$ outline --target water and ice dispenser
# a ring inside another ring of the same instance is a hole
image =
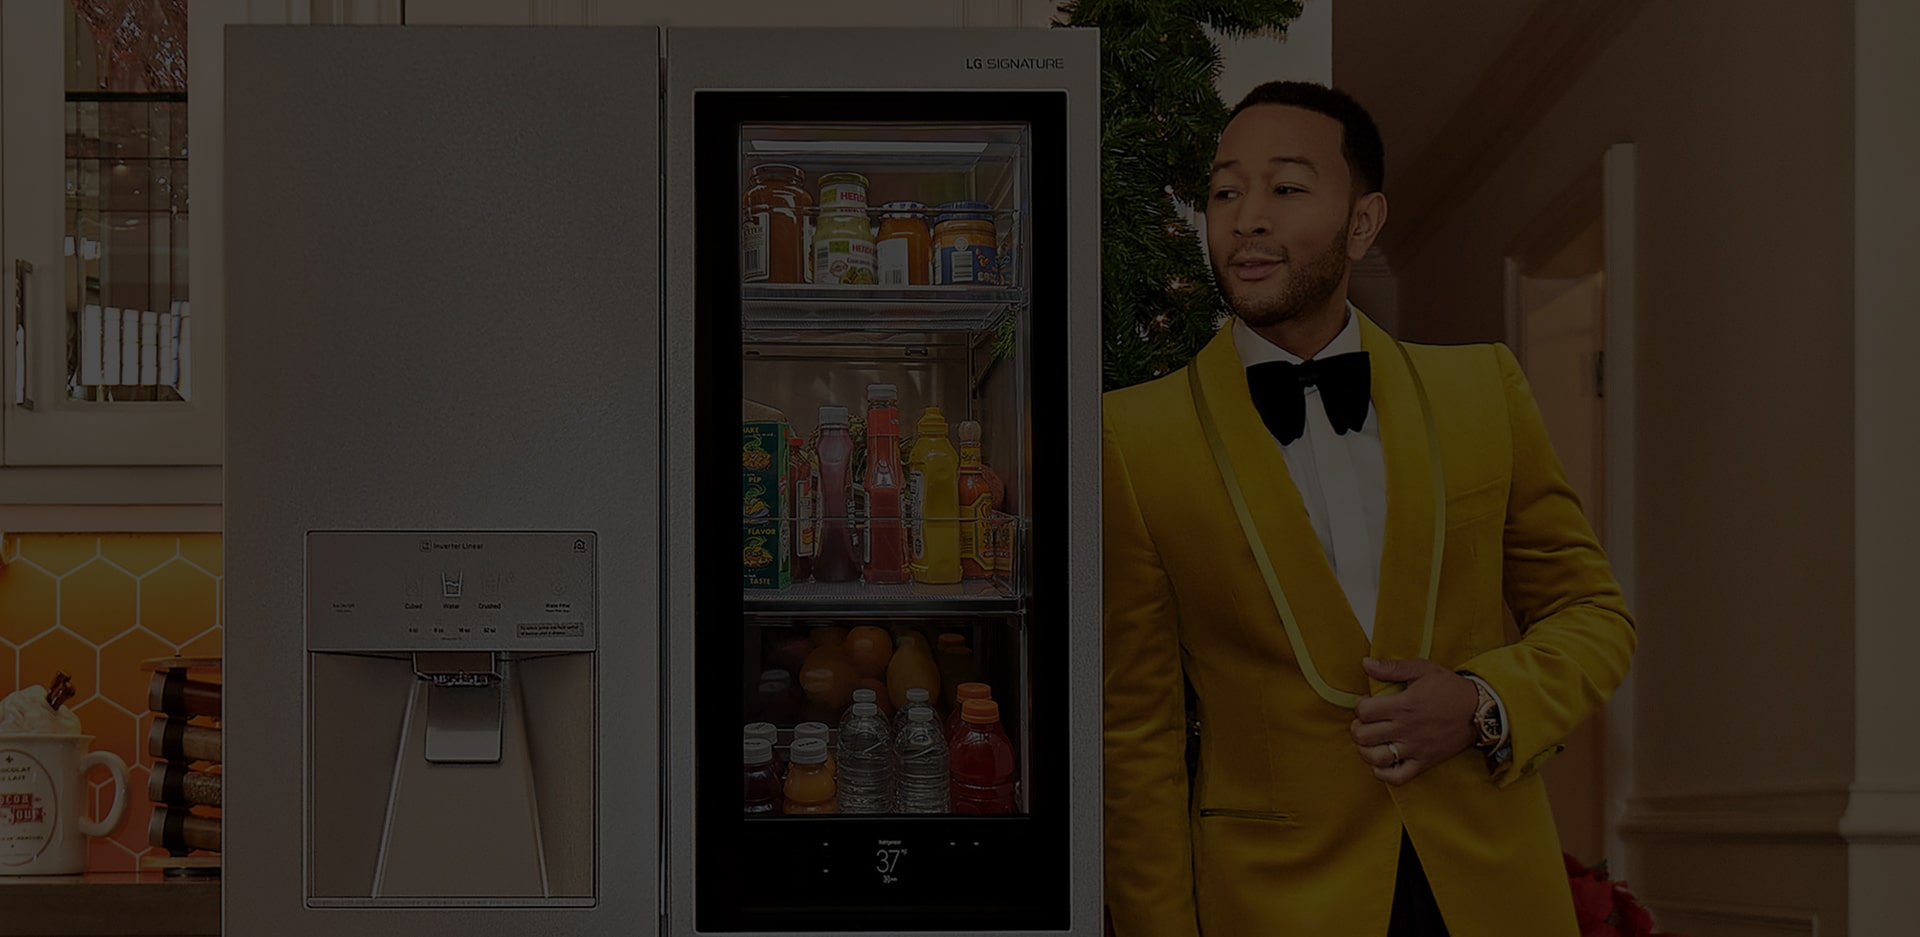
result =
[[[306,536],[309,712],[306,847],[309,904],[324,906],[466,904],[477,900],[560,906],[592,904],[594,839],[595,535],[585,532],[490,533],[315,531]]]

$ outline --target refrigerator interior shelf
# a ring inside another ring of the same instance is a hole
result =
[[[859,289],[805,285],[743,286],[742,325],[745,330],[910,331],[985,332],[1027,300],[1024,290],[995,287],[904,287]]]
[[[992,580],[977,580],[951,585],[836,583],[803,582],[782,590],[747,590],[744,594],[745,612],[750,615],[814,615],[840,617],[897,617],[903,614],[921,615],[928,614],[1000,615],[1017,614],[1023,609],[1020,595],[1007,593],[1002,585]]]

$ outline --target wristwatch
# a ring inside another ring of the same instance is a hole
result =
[[[1472,719],[1477,735],[1474,747],[1483,751],[1491,751],[1501,744],[1506,734],[1503,715],[1496,700],[1483,680],[1466,674],[1474,684],[1478,700]]]

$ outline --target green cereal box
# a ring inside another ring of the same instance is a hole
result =
[[[743,423],[743,561],[744,587],[751,589],[785,589],[790,585],[793,524],[788,478],[789,471],[788,426],[784,421],[748,421]]]

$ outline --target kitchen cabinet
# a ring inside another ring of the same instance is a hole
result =
[[[257,4],[241,0],[147,0],[118,4],[45,0],[10,0],[0,7],[0,276],[0,527],[38,526],[47,505],[203,505],[219,503],[224,409],[221,159],[222,33],[228,23],[307,21],[308,3]]]

